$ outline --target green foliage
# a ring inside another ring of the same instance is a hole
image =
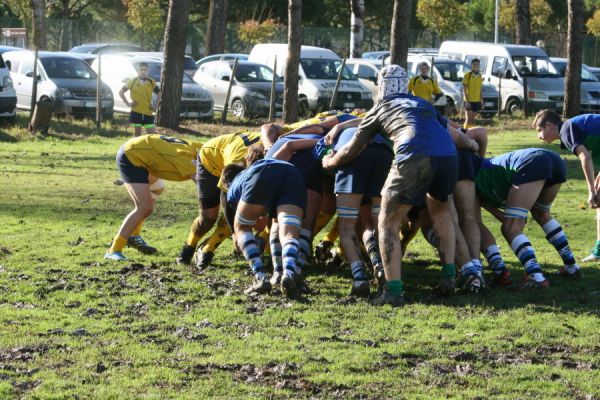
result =
[[[467,12],[466,4],[461,4],[454,0],[419,0],[417,4],[417,17],[423,22],[424,26],[429,28],[435,31],[443,38],[453,35],[465,27]]]
[[[163,35],[165,24],[164,20],[165,16],[159,0],[123,0],[127,8],[127,13],[126,13],[128,22],[131,26],[142,34],[142,39],[148,39],[151,41],[160,41]]]
[[[587,30],[589,34],[596,36],[600,36],[600,9],[599,9],[594,12],[593,16],[589,18],[586,24]]]
[[[550,6],[546,0],[530,0],[531,32],[547,32],[552,30],[551,22],[552,10]],[[500,25],[508,32],[514,32],[516,29],[516,2],[513,0],[502,0],[501,2],[499,20]]]
[[[267,19],[259,23],[257,20],[248,20],[241,23],[238,28],[238,37],[244,42],[250,45],[267,42],[274,37],[281,27],[274,19]]]
[[[467,24],[466,28],[472,31],[493,31],[495,22],[495,0],[473,0],[468,3],[468,9],[469,21]]]

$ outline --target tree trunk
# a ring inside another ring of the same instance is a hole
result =
[[[213,54],[223,53],[225,44],[227,19],[229,0],[211,0],[210,3],[207,32],[205,39],[205,52],[204,57]]]
[[[286,123],[291,123],[296,121],[298,116],[298,86],[299,66],[301,49],[302,33],[302,0],[289,0],[288,5],[288,54],[284,77],[285,82],[283,110],[283,118]]]
[[[526,45],[530,44],[530,28],[531,24],[530,11],[530,0],[516,0],[516,15],[517,19],[516,28],[516,44]]]
[[[390,43],[391,57],[391,63],[399,65],[406,68],[407,64],[409,41],[410,25],[412,10],[413,0],[394,0],[393,18],[392,22]]]
[[[583,0],[568,0],[568,28],[567,51],[567,65],[565,79],[565,90],[564,109],[563,113],[565,118],[569,118],[578,115],[580,110],[580,92],[582,59],[582,47],[584,23],[583,17],[584,11]]]
[[[157,119],[157,125],[174,129],[179,126],[180,104],[182,93],[182,85],[188,20],[189,14],[188,0],[170,0],[164,38],[164,60],[161,75],[161,101],[158,106]]]
[[[46,40],[45,17],[45,8],[46,10],[45,0],[30,0],[31,10],[32,8],[33,32],[33,42],[34,48],[41,50],[46,49]]]
[[[365,7],[364,0],[350,0],[351,12],[351,24],[350,47],[350,58],[360,58],[362,55],[362,47],[364,32],[364,24],[363,20],[365,15]]]

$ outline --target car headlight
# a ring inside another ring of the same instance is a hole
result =
[[[372,97],[372,93],[370,92],[362,92],[362,99],[371,99]]]
[[[4,77],[2,86],[4,87],[4,90],[8,90],[13,88],[13,83],[12,79],[8,76]]]
[[[545,92],[537,91],[528,91],[528,98],[533,99],[547,99],[548,97],[546,93]]]
[[[73,96],[69,89],[65,88],[58,88],[58,95],[63,98],[69,98],[73,97]]]
[[[267,98],[263,93],[259,92],[251,92],[250,95],[253,98],[262,100],[266,100]]]
[[[112,99],[113,97],[112,91],[108,89],[109,90],[104,90],[100,93],[102,93],[102,97],[106,99]]]

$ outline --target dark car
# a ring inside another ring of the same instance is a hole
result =
[[[145,51],[140,47],[134,44],[122,43],[89,43],[76,46],[69,50],[69,52],[78,53],[106,54],[111,54],[129,52],[138,52]]]

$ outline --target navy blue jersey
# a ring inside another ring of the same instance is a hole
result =
[[[337,152],[353,138],[357,129],[358,128],[347,128],[338,135],[334,141],[333,145],[333,149]],[[373,138],[370,143],[381,144],[386,145],[393,153],[393,146],[392,142],[381,134],[376,134]]]
[[[231,184],[227,193],[227,203],[237,204],[242,197],[243,182],[247,179],[247,177],[260,171],[265,169],[272,165],[281,164],[292,166],[294,166],[288,162],[284,161],[275,159],[263,159],[255,162],[253,165],[246,169],[236,176]]]
[[[429,102],[419,97],[403,94],[398,94],[379,101],[367,114],[359,126],[356,135],[363,144],[369,143],[376,134],[381,133],[390,138],[394,143],[396,163],[415,157],[451,156],[456,155],[456,148],[446,128],[447,120],[439,114]]]
[[[310,181],[311,173],[315,166],[319,161],[312,148],[308,148],[295,152],[290,159],[289,162],[297,167],[300,171],[306,182]],[[273,145],[266,154],[264,158],[272,159],[275,154],[285,143],[296,140],[301,140],[312,139],[319,140],[324,136],[317,134],[293,134],[280,137]]]
[[[600,157],[600,115],[592,114],[584,114],[567,120],[559,126],[561,145],[565,148],[574,153],[578,145],[584,145],[588,151],[592,152],[595,158]]]

